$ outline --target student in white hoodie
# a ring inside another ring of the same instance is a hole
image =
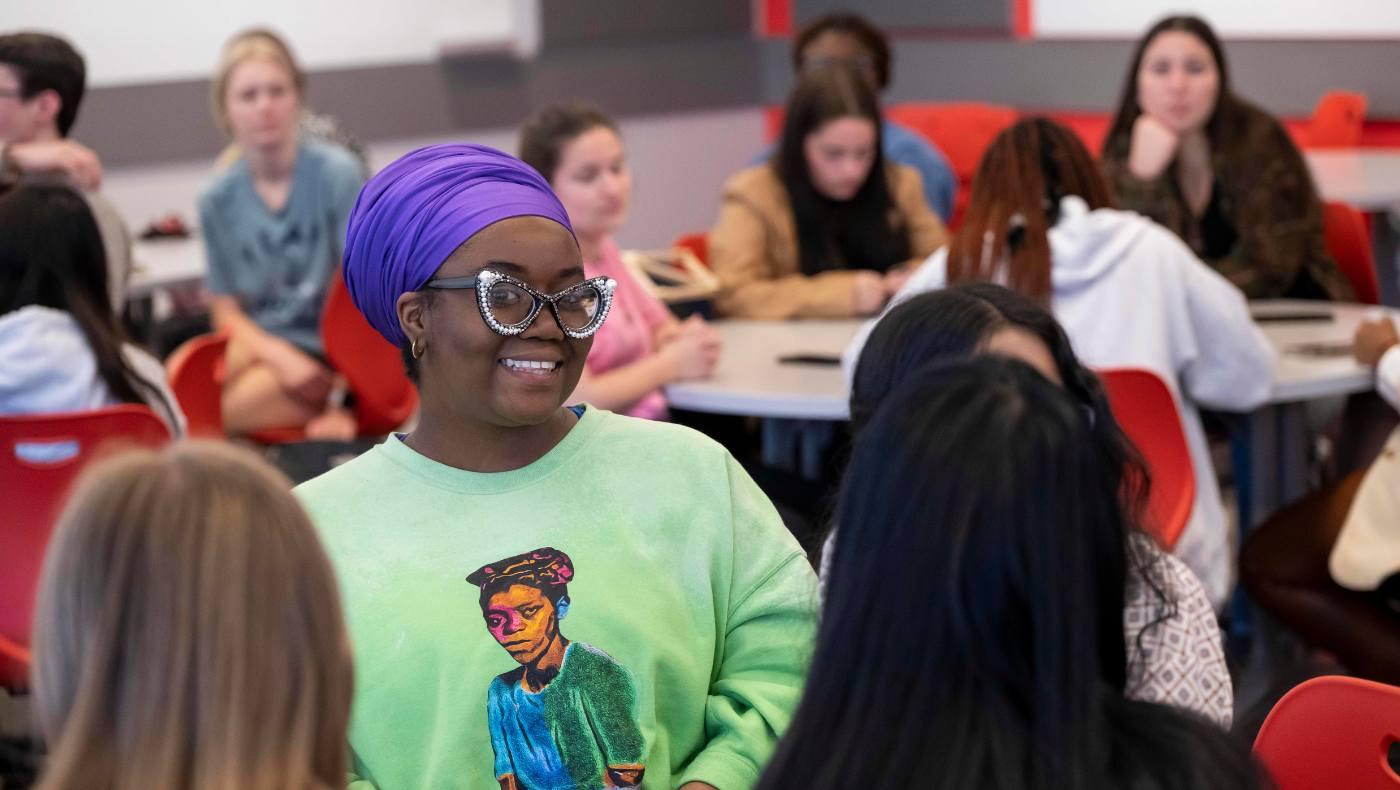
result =
[[[1249,411],[1263,403],[1271,390],[1275,356],[1267,340],[1251,320],[1244,297],[1234,286],[1201,262],[1177,236],[1135,213],[1113,210],[1111,195],[1095,162],[1074,133],[1055,122],[1032,117],[1004,131],[988,149],[979,166],[964,223],[950,245],[934,253],[909,280],[891,303],[959,281],[995,281],[1048,305],[1064,327],[1080,360],[1094,368],[1134,367],[1154,371],[1172,391],[1184,427],[1196,475],[1196,499],[1190,520],[1173,552],[1200,578],[1216,610],[1222,608],[1231,589],[1233,561],[1225,514],[1197,405],[1225,411]],[[844,355],[848,380],[874,321],[864,326]]]
[[[148,404],[178,437],[185,432],[185,420],[165,382],[161,362],[127,341],[107,295],[107,269],[102,239],[93,215],[80,194],[61,185],[21,185],[0,197],[0,414],[50,413],[87,410],[122,403]]]

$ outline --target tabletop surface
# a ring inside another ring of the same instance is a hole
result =
[[[1367,211],[1388,211],[1400,203],[1400,149],[1346,149],[1333,151],[1312,151],[1304,154],[1321,197],[1327,201],[1345,202]]]
[[[842,420],[847,417],[847,391],[839,365],[780,360],[786,356],[811,355],[835,361],[861,324],[858,320],[837,321],[721,321],[714,324],[724,339],[724,353],[712,379],[678,383],[665,388],[672,407],[711,413],[799,419]],[[1270,403],[1312,400],[1370,390],[1374,385],[1371,371],[1353,360],[1348,350],[1357,323],[1379,309],[1365,305],[1286,301],[1251,302],[1253,315],[1326,316],[1327,320],[1264,321],[1259,324],[1280,354]]]
[[[136,298],[148,295],[157,289],[202,282],[206,273],[205,251],[202,241],[196,237],[137,240],[133,243],[133,267],[127,289],[128,298]]]

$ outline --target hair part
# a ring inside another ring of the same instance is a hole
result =
[[[877,87],[881,91],[887,89],[892,76],[892,53],[889,41],[883,32],[866,18],[858,14],[846,12],[838,12],[817,17],[804,26],[795,37],[791,53],[794,71],[801,72],[803,67],[803,54],[808,46],[823,34],[836,33],[847,35],[857,40],[870,55]]]
[[[521,127],[518,145],[518,158],[535,169],[548,182],[553,184],[567,146],[582,135],[597,128],[605,128],[621,136],[620,130],[610,116],[596,106],[579,101],[547,107],[531,115]]]
[[[126,335],[110,302],[106,253],[96,221],[87,203],[75,190],[61,184],[23,184],[0,196],[0,316],[28,306],[40,306],[67,312],[77,323],[95,359],[99,376],[114,398],[120,402],[162,407],[170,424],[176,423],[174,405],[167,402],[158,387],[137,374],[125,356]]]
[[[1060,202],[1065,196],[1079,196],[1091,210],[1113,206],[1113,196],[1098,164],[1074,132],[1062,125],[1041,117],[1023,119],[999,134],[983,155],[975,175],[966,215],[948,248],[948,282],[979,280],[1000,282],[1042,304],[1048,306],[1052,290],[1052,262],[1048,231],[1059,220]]]
[[[298,98],[304,102],[306,91],[306,77],[285,40],[269,29],[255,28],[237,34],[226,43],[212,81],[211,103],[214,120],[225,133],[231,133],[227,115],[227,93],[232,74],[239,65],[250,60],[261,60],[272,63],[283,69],[290,77]]]
[[[55,120],[59,136],[67,137],[76,120],[85,89],[86,72],[84,59],[69,42],[56,36],[37,32],[19,32],[0,35],[0,65],[10,66],[16,73],[20,86],[20,98],[27,101],[44,91],[54,91],[59,98],[60,108]]]
[[[133,790],[158,787],[251,788],[257,790],[340,785],[346,766],[345,740],[353,688],[351,661],[334,572],[308,518],[289,491],[290,481],[245,450],[213,442],[186,442],[159,451],[137,450],[98,463],[83,475],[59,522],[44,562],[35,619],[35,706],[51,748],[40,790],[81,787]]]

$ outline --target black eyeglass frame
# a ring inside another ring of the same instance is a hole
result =
[[[617,283],[611,277],[594,277],[571,286],[553,295],[544,294],[518,279],[494,270],[486,269],[472,276],[431,279],[424,286],[438,290],[459,290],[472,289],[476,291],[476,302],[483,319],[492,330],[503,336],[521,335],[536,319],[544,306],[548,304],[556,323],[567,336],[576,339],[585,339],[596,333],[608,315]],[[507,283],[519,288],[529,295],[534,301],[525,319],[513,324],[506,324],[497,319],[489,305],[489,292],[498,283]],[[600,305],[598,311],[589,323],[580,329],[572,329],[565,325],[559,313],[558,302],[573,292],[590,286],[600,294]]]

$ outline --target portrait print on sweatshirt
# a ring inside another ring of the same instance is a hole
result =
[[[505,790],[559,790],[639,787],[644,773],[644,741],[636,714],[636,688],[630,672],[604,651],[584,643],[570,641],[559,629],[571,606],[567,586],[576,572],[568,554],[547,546],[487,564],[467,576],[467,581],[480,588],[479,602],[488,632],[519,665],[495,677],[489,685],[487,711],[496,779]]]

